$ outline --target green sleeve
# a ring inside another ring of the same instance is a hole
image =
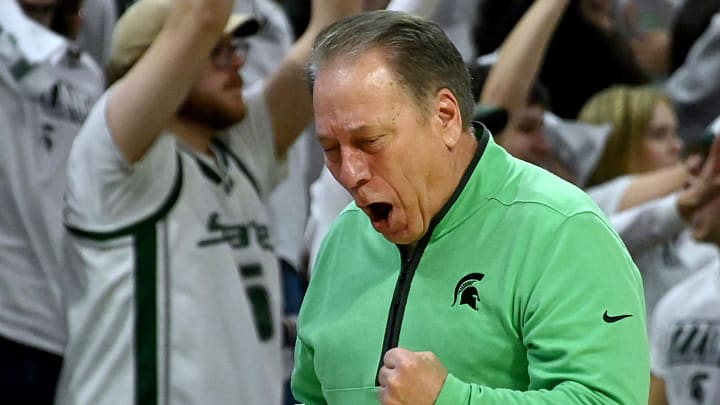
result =
[[[550,235],[541,235],[547,240],[528,248],[525,268],[521,272],[517,291],[522,307],[519,315],[523,343],[527,350],[529,385],[526,391],[492,388],[461,381],[453,375],[449,375],[436,401],[436,405],[477,404],[489,405],[536,404],[619,404],[626,405],[647,404],[650,374],[644,299],[640,275],[616,233],[597,214],[586,212],[569,217]],[[605,311],[611,316],[632,315],[613,322],[604,320]]]
[[[321,385],[317,377],[314,372],[312,348],[308,346],[299,338],[297,338],[295,349],[295,363],[291,378],[291,388],[294,398],[301,403],[308,404],[325,404],[326,402],[322,393]]]

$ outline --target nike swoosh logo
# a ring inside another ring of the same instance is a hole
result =
[[[615,316],[609,316],[607,310],[606,310],[603,315],[603,320],[607,323],[614,323],[621,320],[632,316],[631,314],[627,314]]]

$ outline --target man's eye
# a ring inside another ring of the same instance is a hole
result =
[[[323,153],[326,159],[330,161],[336,161],[339,157],[339,150],[340,150],[338,146],[332,146],[328,147],[323,147]]]
[[[383,138],[379,136],[378,137],[368,138],[364,140],[363,139],[363,144],[367,146],[373,146],[379,143],[379,141]]]

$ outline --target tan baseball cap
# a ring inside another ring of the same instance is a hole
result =
[[[107,67],[107,80],[110,84],[123,76],[140,58],[149,47],[160,32],[167,17],[172,0],[139,0],[129,7],[123,14],[116,24],[113,33],[110,60]],[[260,25],[256,17],[248,12],[244,14],[232,14],[229,18],[224,32],[236,36],[247,36],[255,34],[258,30]]]

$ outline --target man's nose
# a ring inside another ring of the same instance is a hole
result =
[[[362,152],[348,148],[344,148],[341,152],[340,182],[349,190],[354,189],[368,182],[370,178],[370,171],[368,165]]]

